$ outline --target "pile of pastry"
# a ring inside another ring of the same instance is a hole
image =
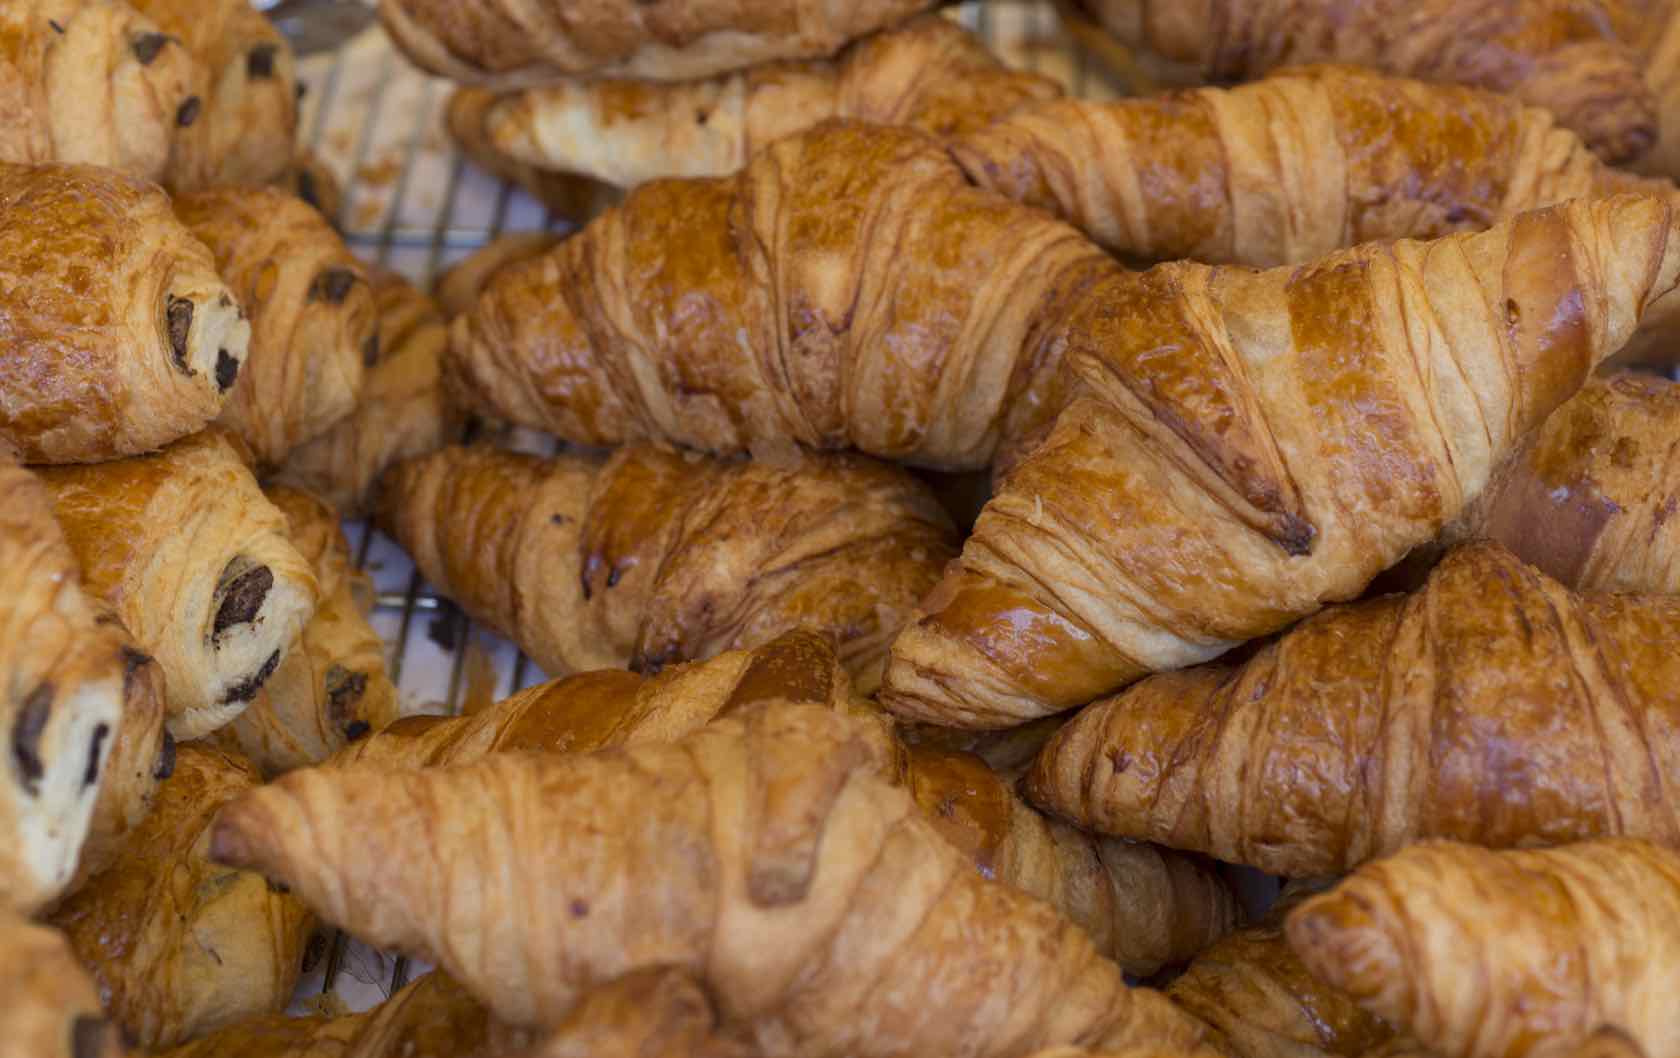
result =
[[[1680,1056],[1680,384],[1610,363],[1680,351],[1680,202],[1665,171],[1680,21],[1653,0],[1166,2],[1095,0],[1072,15],[1140,70],[1225,83],[1091,104],[1003,64],[928,1],[384,0],[385,28],[415,63],[461,82],[449,118],[471,153],[588,219],[573,236],[498,242],[425,293],[359,263],[297,189],[291,56],[238,1],[8,0],[0,12],[0,439],[0,1056],[955,1058]],[[445,595],[535,659],[554,680],[454,716],[402,716],[339,525],[368,515]],[[282,1014],[325,926],[439,967],[364,1014]],[[1245,916],[1231,864],[1285,880],[1270,912]],[[507,424],[567,442],[552,459],[499,448]]]

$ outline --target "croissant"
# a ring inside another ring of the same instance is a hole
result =
[[[29,164],[52,162],[79,163],[114,168],[151,181],[162,178],[177,136],[194,125],[203,101],[191,92],[200,72],[185,48],[122,0],[8,0],[0,9],[0,161]]]
[[[354,410],[362,388],[364,369],[379,358],[378,312],[363,269],[328,222],[304,202],[272,187],[234,187],[196,193],[175,199],[176,214],[211,250],[252,320],[251,353],[220,420],[242,434],[264,466],[278,466],[292,448],[319,435]]]
[[[36,478],[22,468],[0,463],[0,718],[9,746],[0,793],[0,912],[13,909],[33,914],[68,886],[104,786],[112,781],[106,766],[124,719],[124,661],[122,637],[98,627],[96,613],[82,592],[75,561],[52,515],[50,500]]]
[[[745,1040],[736,1038],[723,1029],[713,1000],[704,987],[685,971],[662,966],[633,972],[585,993],[546,1040],[523,1054],[525,1058],[612,1058],[645,1055],[666,1058],[757,1058],[758,1050]]]
[[[291,450],[275,478],[280,482],[315,492],[347,516],[367,514],[375,486],[386,468],[400,461],[428,453],[455,439],[461,431],[461,416],[446,397],[441,382],[441,360],[448,343],[448,327],[436,304],[398,274],[381,269],[372,273],[370,281],[379,317],[379,357],[366,373],[359,402],[349,415],[315,438]]]
[[[246,356],[250,329],[207,250],[171,215],[169,200],[158,188],[110,170],[64,165],[21,166],[0,163],[0,333],[5,336],[0,365],[0,458],[41,463],[91,462],[146,452],[194,431],[218,415]]]
[[[982,128],[1023,103],[1054,98],[1062,91],[1049,77],[1007,68],[973,35],[949,19],[930,13],[852,44],[832,59],[764,65],[704,80],[664,84],[620,80],[576,79],[500,96],[484,119],[491,144],[516,160],[538,168],[579,174],[624,189],[658,178],[722,176],[737,171],[765,145],[834,116],[883,125],[908,125],[945,139]]]
[[[1618,1030],[1648,1055],[1674,1054],[1680,1045],[1680,1011],[1671,1000],[1680,984],[1680,860],[1674,852],[1636,840],[1603,840],[1544,850],[1495,851],[1447,842],[1423,843],[1361,869],[1333,890],[1302,905],[1287,920],[1288,939],[1312,974],[1352,994],[1364,1007],[1402,1026],[1443,1058],[1564,1054],[1602,1026]]]
[[[460,88],[452,93],[445,109],[445,125],[454,142],[469,159],[504,182],[519,186],[555,215],[580,222],[590,219],[617,203],[622,196],[618,189],[581,175],[543,170],[512,157],[491,141],[486,122],[491,111],[500,98],[497,93],[475,88]]]
[[[307,151],[298,151],[285,171],[271,183],[293,194],[315,210],[330,223],[337,227],[344,199],[343,189],[335,173],[317,154]]]
[[[117,1031],[103,1016],[98,995],[61,936],[53,930],[36,925],[6,909],[0,907],[0,1058],[120,1058],[124,1051]]]
[[[1671,691],[1680,669],[1664,639],[1680,634],[1680,597],[1574,593],[1489,542],[1449,553],[1421,591],[1334,609],[1303,623],[1240,664],[1218,664],[1155,677],[1090,707],[1054,735],[1028,777],[1026,794],[1037,804],[1097,831],[1194,850],[1288,876],[1338,873],[1423,838],[1444,837],[1495,847],[1558,843],[1614,834],[1680,843],[1680,820],[1662,790],[1677,705]]]
[[[556,1026],[584,990],[636,970],[664,964],[690,972],[711,989],[727,1022],[747,1027],[767,1054],[1013,1056],[1058,1043],[1194,1045],[1202,1029],[1155,992],[1127,989],[1117,966],[1101,958],[1078,928],[1035,899],[985,879],[918,814],[908,793],[890,781],[893,758],[875,726],[820,706],[771,703],[716,722],[674,743],[652,743],[588,755],[502,754],[473,765],[415,772],[366,765],[296,771],[222,809],[210,842],[219,862],[259,869],[291,886],[325,917],[372,943],[435,959],[507,1023]]]
[[[549,232],[527,231],[501,235],[455,264],[440,277],[434,288],[434,294],[446,317],[451,320],[471,309],[492,277],[506,267],[542,255],[560,243],[564,237]]]
[[[261,783],[259,773],[249,762],[211,747],[189,743],[178,748],[174,775],[160,787],[154,812],[134,831],[124,856],[53,911],[49,921],[64,932],[79,958],[96,980],[105,1007],[136,1043],[149,1048],[164,1048],[252,1016],[279,1012],[291,1000],[313,919],[302,903],[254,874],[221,867],[206,858],[211,820],[220,805]]]
[[[184,44],[195,59],[199,74],[194,88],[205,104],[201,117],[179,136],[165,180],[176,193],[229,184],[274,182],[286,171],[293,157],[298,121],[297,78],[293,53],[285,38],[246,0],[128,0],[131,4]]]
[[[1483,489],[1493,468],[1628,337],[1643,308],[1676,286],[1680,240],[1669,237],[1677,216],[1666,197],[1619,195],[1526,212],[1485,232],[1420,243],[1364,244],[1307,266],[1266,271],[1176,263],[1103,281],[1066,325],[1069,399],[1040,443],[1021,456],[986,506],[962,554],[896,641],[880,699],[899,717],[959,726],[1003,727],[1085,703],[1151,672],[1200,662],[1360,592],[1376,574],[1439,533]]]
[[[1612,34],[1606,5],[1572,0],[1500,0],[1470,5],[1441,0],[1404,4],[1389,0],[1337,3],[1332,0],[1272,0],[1262,3],[1208,0],[1176,5],[1156,0],[1075,0],[1097,22],[1131,50],[1149,76],[1165,82],[1233,81],[1257,77],[1280,66],[1325,61],[1348,63],[1421,80],[1464,84],[1513,95],[1529,105],[1548,109],[1610,163],[1635,158],[1653,144],[1656,131],[1655,105],[1643,82],[1635,53]]]
[[[935,468],[972,469],[987,466],[1000,437],[1022,435],[1052,408],[1060,320],[1088,288],[1121,269],[1073,228],[970,185],[935,140],[912,130],[829,122],[771,145],[734,178],[654,182],[541,258],[498,273],[473,311],[455,323],[446,375],[471,407],[584,444],[606,445],[648,436],[723,454],[792,441],[813,448],[853,447],[875,455]]]
[[[933,0],[862,0],[849,4],[716,0],[665,7],[632,0],[607,0],[583,10],[555,0],[516,4],[502,0],[380,0],[380,16],[392,40],[422,69],[460,82],[506,88],[539,84],[565,75],[690,80],[780,59],[808,58],[831,54],[848,42],[934,6]]]
[[[951,526],[936,502],[904,471],[855,456],[790,454],[785,458],[730,463],[641,444],[606,457],[566,454],[549,461],[483,447],[453,447],[391,468],[382,491],[379,522],[410,553],[425,577],[475,618],[511,637],[550,675],[627,665],[640,672],[761,643],[790,628],[806,627],[834,640],[844,663],[865,694],[874,687],[890,639],[955,549]]]
[[[169,731],[183,742],[210,733],[242,712],[279,665],[315,609],[318,587],[307,562],[287,538],[285,517],[264,498],[242,456],[237,439],[217,428],[181,440],[157,454],[90,466],[52,468],[41,472],[69,545],[81,565],[88,589],[114,609],[144,651],[156,657],[165,677]]]
[[[264,492],[287,519],[290,540],[310,564],[319,587],[321,601],[296,647],[287,654],[247,709],[215,734],[219,744],[243,753],[267,776],[323,761],[339,749],[398,719],[397,691],[386,670],[384,641],[369,625],[366,613],[371,607],[356,596],[371,594],[363,576],[352,568],[349,548],[336,513],[314,495],[275,485]]]

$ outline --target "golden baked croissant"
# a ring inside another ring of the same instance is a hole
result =
[[[208,734],[243,711],[295,642],[315,609],[318,587],[308,564],[287,538],[285,517],[263,496],[245,462],[238,439],[217,427],[177,442],[157,454],[89,466],[51,468],[42,472],[67,540],[80,563],[88,590],[109,603],[144,650],[158,659],[166,680],[169,731],[182,741]]]
[[[545,231],[526,231],[501,235],[449,268],[438,280],[433,292],[446,317],[451,320],[471,309],[491,279],[504,268],[546,253],[562,241],[563,236]]]
[[[198,67],[185,48],[122,0],[9,0],[0,7],[0,161],[30,164],[50,162],[79,163],[116,168],[147,180],[162,178],[176,138],[192,128],[202,109],[202,100],[193,93]]]
[[[266,883],[260,875],[221,867],[207,859],[211,820],[222,804],[262,782],[250,762],[205,745],[180,745],[174,775],[160,787],[154,812],[135,830],[122,858],[71,896],[50,915],[51,923],[64,931],[79,958],[96,979],[105,1007],[132,1039],[145,1048],[164,1048],[248,1017],[280,1011],[292,997],[313,918],[299,900]]]
[[[468,158],[503,181],[521,187],[553,214],[582,224],[618,202],[623,196],[618,189],[581,175],[542,170],[512,157],[491,141],[486,123],[490,113],[500,97],[495,92],[469,87],[453,91],[445,110],[445,124],[453,140]]]
[[[1003,727],[1083,704],[1151,672],[1197,663],[1361,592],[1376,574],[1440,532],[1483,489],[1494,467],[1629,336],[1643,308],[1675,287],[1680,264],[1680,217],[1666,196],[1618,195],[1523,213],[1483,233],[1355,247],[1303,267],[1261,271],[1177,263],[1105,280],[1087,294],[1065,328],[1068,401],[1040,443],[1023,454],[989,501],[958,560],[894,644],[881,702],[898,716],[954,726]]]
[[[1580,590],[1680,593],[1680,519],[1672,518],[1680,501],[1680,468],[1670,461],[1670,439],[1680,435],[1680,384],[1643,373],[1620,373],[1608,378],[1594,378],[1544,422],[1503,467],[1449,535],[1453,538],[1486,535],[1498,540],[1520,557],[1567,585]]]
[[[127,0],[169,34],[180,40],[195,58],[199,75],[194,88],[204,104],[200,118],[178,136],[166,181],[176,193],[229,184],[273,182],[285,172],[293,157],[298,121],[297,80],[293,53],[285,38],[246,0]]]
[[[297,646],[288,652],[247,709],[215,734],[220,745],[238,749],[267,776],[322,761],[344,746],[397,720],[399,702],[386,668],[384,642],[367,621],[368,604],[357,597],[372,592],[362,574],[352,568],[350,552],[336,513],[313,495],[283,486],[270,486],[264,494],[286,516],[289,539],[310,564],[319,587],[319,603]]]
[[[207,244],[252,321],[251,352],[220,421],[241,433],[265,467],[281,464],[291,449],[319,435],[354,410],[362,389],[364,369],[379,357],[378,312],[363,269],[328,222],[300,199],[270,187],[235,187],[196,193],[175,199],[176,212],[197,237]]]
[[[1362,1005],[1406,1030],[1444,1058],[1562,1054],[1601,1027],[1617,1029],[1648,1055],[1675,1054],[1680,1046],[1680,1009],[1672,1000],[1680,983],[1680,859],[1673,851],[1635,840],[1603,840],[1544,850],[1495,851],[1447,842],[1425,842],[1362,868],[1331,891],[1302,904],[1287,920],[1288,938],[1312,974],[1352,994]]]
[[[1254,83],[1106,102],[1068,99],[1028,106],[953,141],[952,152],[974,183],[1062,216],[1111,250],[1137,258],[1267,266],[1308,261],[1342,247],[1373,240],[1434,237],[1485,227],[1523,211],[1587,194],[1634,190],[1672,191],[1672,185],[1627,174],[1606,166],[1549,112],[1492,91],[1412,80],[1345,65],[1282,70]]]
[[[1402,4],[1392,0],[1269,0],[1265,3],[1207,0],[1177,5],[1157,0],[1076,0],[1079,5],[1128,48],[1150,77],[1166,82],[1234,81],[1257,77],[1280,66],[1321,61],[1345,62],[1423,80],[1465,84],[1513,95],[1531,105],[1550,110],[1609,162],[1635,158],[1653,144],[1656,128],[1654,103],[1643,83],[1635,54],[1612,34],[1607,10],[1595,0],[1502,0],[1470,5],[1441,0]]]
[[[343,189],[333,170],[314,152],[300,150],[294,156],[284,173],[270,183],[288,191],[316,210],[327,221],[337,227],[343,203]]]
[[[13,465],[0,463],[0,728],[5,734],[4,775],[0,787],[0,911],[10,908],[33,914],[68,887],[104,787],[113,780],[106,765],[124,721],[124,639],[119,632],[99,627],[96,611],[82,592],[75,561],[53,516],[50,497],[30,472]]]
[[[1490,542],[1460,547],[1439,564],[1422,591],[1335,608],[1296,626],[1240,664],[1215,664],[1157,676],[1085,709],[1052,738],[1025,783],[1033,802],[1100,832],[1190,849],[1291,877],[1341,872],[1423,838],[1444,837],[1495,847],[1559,843],[1614,834],[1680,844],[1680,818],[1661,790],[1680,712],[1671,689],[1680,679],[1680,662],[1667,641],[1680,635],[1680,596],[1574,593]]]
[[[980,129],[1025,102],[1055,98],[1062,90],[1049,77],[1005,67],[975,36],[949,19],[930,13],[850,45],[832,59],[770,64],[708,79],[665,84],[622,80],[576,79],[500,96],[484,117],[490,143],[514,159],[540,169],[575,173],[624,189],[658,178],[722,176],[737,171],[766,144],[835,116],[884,125],[908,125],[945,139]]]
[[[0,1058],[119,1058],[124,1052],[118,1033],[102,1013],[98,993],[59,933],[31,922],[0,906]]]
[[[778,59],[807,58],[831,54],[846,43],[934,6],[934,0],[865,0],[843,5],[797,0],[789,2],[709,0],[666,7],[633,0],[606,0],[584,10],[559,0],[513,3],[508,0],[380,0],[380,16],[392,39],[418,67],[457,81],[506,88],[542,83],[564,76],[597,76],[686,81]]]
[[[399,461],[428,453],[455,439],[461,430],[461,416],[448,399],[441,384],[441,361],[448,344],[448,329],[437,305],[397,273],[377,268],[369,278],[379,315],[379,357],[367,370],[356,409],[324,433],[292,450],[276,475],[278,481],[315,492],[346,515],[360,515],[368,512],[375,484],[386,469]]]
[[[907,792],[890,780],[896,757],[876,724],[819,706],[770,703],[721,720],[674,743],[652,743],[586,755],[500,754],[470,766],[414,771],[367,765],[299,770],[224,807],[212,832],[212,853],[219,862],[256,868],[287,884],[326,918],[372,943],[434,959],[508,1023],[555,1027],[584,991],[635,970],[664,965],[689,971],[711,989],[727,1022],[746,1027],[769,1054],[1013,1056],[1058,1043],[1194,1045],[1203,1030],[1157,993],[1126,988],[1119,968],[1098,955],[1082,932],[1040,901],[985,879],[920,816]]]
[[[899,469],[856,456],[789,453],[784,458],[730,462],[639,444],[605,457],[567,454],[548,460],[483,447],[453,447],[392,467],[381,491],[380,524],[404,546],[426,578],[473,616],[514,639],[550,675],[627,665],[641,672],[766,641],[789,628],[806,627],[835,641],[840,657],[865,694],[876,686],[888,642],[954,551],[953,533],[943,512],[920,485]]]
[[[1022,435],[1056,404],[1049,390],[1061,352],[1059,323],[1089,286],[1121,269],[1073,228],[973,186],[935,140],[912,130],[829,122],[771,145],[735,177],[650,183],[546,256],[498,273],[473,311],[455,323],[446,374],[471,407],[581,443],[601,446],[649,436],[723,454],[789,441],[816,448],[852,447],[883,457],[946,470],[985,467],[1001,437]]]
[[[715,1005],[707,990],[687,971],[669,967],[653,967],[632,972],[585,993],[561,1022],[539,1045],[523,1053],[523,1058],[625,1058],[643,1055],[664,1058],[757,1058],[760,1052],[747,1040],[734,1037],[722,1029]]]
[[[219,414],[246,356],[251,331],[209,252],[171,215],[169,199],[155,185],[108,170],[66,165],[23,166],[0,163],[0,322],[6,349],[0,361],[0,457],[36,463],[93,462],[148,451],[199,429]]]

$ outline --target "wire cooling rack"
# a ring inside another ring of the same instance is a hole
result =
[[[299,77],[305,89],[300,117],[300,139],[338,179],[344,193],[338,224],[352,250],[365,261],[398,271],[427,290],[446,268],[505,232],[567,230],[571,225],[522,192],[475,167],[457,152],[444,126],[443,110],[453,86],[411,67],[375,24],[333,50],[299,59]],[[455,713],[470,684],[492,685],[497,699],[541,680],[544,674],[508,641],[468,622],[456,607],[425,582],[396,543],[363,522],[345,523],[356,562],[374,581],[377,603],[371,622],[388,644],[390,671],[407,712]],[[955,6],[946,13],[981,36],[1007,63],[1055,77],[1074,94],[1099,98],[1120,94],[1121,88],[1071,44],[1049,2],[992,0]],[[370,949],[340,933],[318,936],[311,944],[292,1011],[368,1009],[427,968]],[[529,435],[515,437],[515,445],[546,453],[551,443]]]

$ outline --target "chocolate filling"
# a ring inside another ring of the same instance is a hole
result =
[[[219,349],[215,372],[216,381],[220,391],[225,393],[232,387],[237,379],[240,368],[240,362],[231,356],[226,349]]]
[[[276,668],[280,659],[280,651],[276,650],[265,662],[259,671],[249,679],[231,688],[223,699],[224,703],[247,702],[253,698]]]
[[[376,333],[369,336],[363,347],[363,361],[365,366],[372,367],[376,365],[379,359],[380,349],[380,335]]]
[[[125,646],[120,649],[124,665],[124,698],[129,697],[132,693],[133,678],[140,669],[154,661],[151,656],[129,646]]]
[[[324,682],[331,714],[341,725],[348,714],[348,710],[361,699],[367,684],[367,675],[362,672],[348,670],[336,664],[329,667]]]
[[[345,734],[347,741],[354,742],[366,737],[371,731],[371,726],[365,721],[358,720],[345,727]]]
[[[34,797],[39,791],[39,782],[44,774],[44,766],[39,754],[39,742],[50,716],[54,688],[51,683],[43,682],[25,699],[14,723],[12,734],[12,750],[25,792]]]
[[[78,1015],[73,1021],[71,1031],[71,1051],[73,1058],[99,1058],[107,1052],[110,1041],[110,1024],[105,1018],[92,1015]]]
[[[202,105],[198,96],[192,96],[183,102],[177,112],[176,121],[178,126],[184,128],[191,126],[199,115]]]
[[[165,781],[172,777],[176,766],[177,746],[173,735],[165,728],[163,735],[158,763],[152,776],[159,781]]]
[[[110,727],[106,724],[102,723],[96,726],[92,736],[87,767],[84,777],[84,787],[93,785],[98,781],[100,766],[100,760],[103,744],[110,734]]]
[[[162,49],[171,39],[160,31],[141,35],[133,41],[132,50],[137,60],[143,65],[149,66],[155,60]]]
[[[344,269],[329,269],[319,274],[311,285],[308,297],[312,300],[325,300],[333,304],[342,304],[349,294],[356,280],[354,273]]]
[[[297,175],[298,195],[303,201],[319,210],[321,205],[315,179],[312,173],[305,169],[299,171]]]
[[[274,77],[274,66],[277,50],[274,45],[261,45],[251,50],[247,59],[247,72],[249,77],[255,79],[266,79]]]
[[[240,572],[235,568],[248,560],[234,558],[224,572],[224,595],[213,622],[212,639],[218,637],[231,627],[248,623],[255,618],[273,585],[273,574],[267,566],[256,566]]]
[[[166,311],[168,333],[174,362],[180,371],[190,376],[193,372],[188,361],[188,341],[194,314],[193,302],[171,296],[168,299]]]

